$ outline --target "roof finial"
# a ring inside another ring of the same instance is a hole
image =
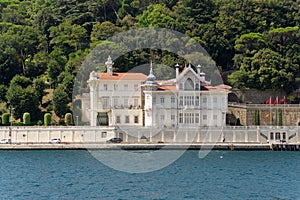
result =
[[[187,67],[191,68],[191,61],[189,61],[189,66]]]
[[[105,66],[106,64],[108,74],[111,76],[113,75],[113,67],[114,63],[113,63],[111,58],[110,55],[109,56],[106,62],[105,61]]]
[[[150,74],[153,74],[153,68],[152,59],[150,62]]]

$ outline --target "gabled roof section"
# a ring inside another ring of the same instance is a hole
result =
[[[191,73],[200,81],[200,78],[196,72],[190,67],[186,67],[179,75],[177,79],[178,82],[180,82],[180,80],[190,72]]]
[[[111,77],[107,72],[103,73],[101,71],[98,75],[99,79],[106,80],[139,80],[143,81],[148,77],[145,74],[141,73],[133,73],[127,72],[129,73],[123,72],[125,73],[120,73],[114,72]]]

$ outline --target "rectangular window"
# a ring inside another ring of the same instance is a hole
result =
[[[203,120],[207,120],[207,115],[203,115]]]
[[[160,104],[163,105],[164,105],[164,97],[161,97],[160,100]]]
[[[134,105],[135,107],[138,106],[138,98],[134,98]]]
[[[125,97],[124,100],[124,107],[126,107],[127,109],[129,102],[129,101],[127,97]]]
[[[114,84],[114,91],[117,91],[118,89],[118,85],[116,84]]]
[[[187,104],[187,96],[184,96],[184,106],[188,105]]]
[[[109,107],[109,98],[103,98],[103,109],[108,109]]]
[[[120,116],[116,116],[116,123],[120,124],[121,123],[121,119]]]
[[[276,140],[280,140],[280,132],[276,132],[275,137]]]
[[[213,97],[213,103],[216,104],[217,104],[218,100],[217,102],[217,97]]]
[[[106,138],[107,136],[107,132],[101,132],[101,138]]]
[[[165,115],[161,115],[160,118],[162,123],[165,119]]]
[[[114,106],[118,106],[118,102],[119,98],[117,97],[115,97],[114,100]]]
[[[139,117],[138,116],[134,116],[134,123],[137,123],[135,124],[139,123],[139,119],[138,121]]]
[[[179,99],[179,106],[183,106],[183,96],[180,96]]]
[[[103,85],[103,90],[106,91],[108,90],[108,85],[106,84]]]
[[[179,123],[183,123],[183,113],[179,113]]]
[[[282,134],[282,139],[285,140],[286,140],[286,133],[284,131]]]
[[[213,115],[213,120],[217,120],[217,115]]]
[[[171,98],[171,103],[175,104],[175,97],[173,95]]]
[[[175,106],[175,97],[173,95],[171,98],[171,107],[174,108]]]
[[[185,124],[189,124],[189,120],[188,113],[184,113],[184,122]]]
[[[199,124],[199,113],[195,113],[195,123],[198,124]]]
[[[138,84],[134,84],[134,91],[137,91],[138,89]]]
[[[198,108],[200,101],[200,97],[198,96],[196,96],[195,101],[195,106],[197,106]]]
[[[124,91],[128,91],[128,84],[125,84],[124,87]]]
[[[274,140],[274,133],[272,131],[270,134],[270,140]]]
[[[203,97],[203,103],[206,104],[207,102],[207,97]]]
[[[156,97],[153,97],[153,105],[157,104],[156,103]]]
[[[194,122],[194,113],[191,113],[190,116],[192,125],[193,123],[194,125],[195,120]]]
[[[129,116],[125,116],[125,123],[128,123],[126,124],[130,123]]]
[[[175,115],[171,115],[171,120],[172,122],[175,121]]]

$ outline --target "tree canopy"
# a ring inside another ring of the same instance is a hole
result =
[[[72,86],[74,78],[84,59],[93,48],[100,44],[105,44],[105,40],[117,33],[139,27],[157,27],[166,28],[178,31],[189,36],[197,41],[206,49],[221,71],[226,73],[231,72],[227,82],[236,88],[277,89],[284,89],[289,92],[298,87],[300,71],[300,4],[299,0],[272,1],[250,0],[152,0],[148,1],[142,0],[70,0],[66,1],[46,0],[0,0],[0,101],[6,101],[15,107],[15,117],[20,118],[24,112],[29,112],[32,120],[36,120],[30,104],[21,104],[21,97],[32,103],[38,101],[40,106],[44,95],[43,88],[55,89],[61,85],[65,86],[63,91],[69,101],[71,100]],[[127,53],[115,61],[116,71],[127,71],[136,66],[148,63],[151,59],[155,63],[172,67],[178,62],[187,62],[175,55],[166,51],[151,49],[142,49]],[[13,81],[25,81],[17,84]],[[16,101],[17,94],[21,96]],[[103,63],[99,68],[103,67]]]

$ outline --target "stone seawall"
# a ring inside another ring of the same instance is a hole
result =
[[[232,103],[228,103],[228,114],[233,115],[237,119],[239,118],[241,125],[248,126],[257,125],[258,121],[261,126],[289,126],[300,126],[300,104],[279,104],[275,105],[271,104],[272,105],[260,104],[248,104]]]
[[[300,142],[300,130],[298,126],[247,126],[207,127],[189,127],[170,130],[172,129],[151,129],[143,127],[140,128],[132,127],[125,130],[117,127],[76,127],[71,127],[0,127],[0,139],[7,138],[11,138],[12,144],[21,145],[25,144],[32,145],[40,144],[48,145],[49,140],[55,138],[60,138],[63,145],[64,144],[76,144],[80,145],[85,144],[104,144],[109,139],[115,137],[119,137],[123,139],[123,143],[131,144],[176,143],[193,143],[206,144],[229,143],[257,144],[280,143],[294,143],[296,144]]]

